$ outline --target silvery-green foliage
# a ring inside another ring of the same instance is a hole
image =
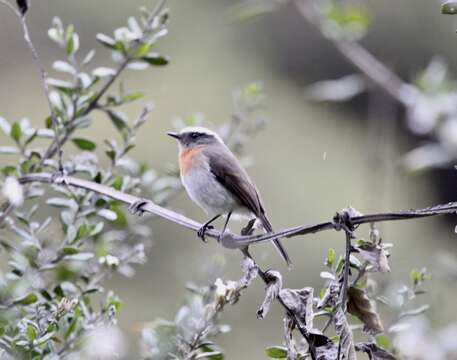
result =
[[[226,305],[232,305],[237,302],[243,290],[248,287],[258,274],[258,268],[250,258],[244,258],[242,265],[244,276],[239,281],[224,281],[219,278],[212,285],[200,287],[193,284],[188,284],[189,295],[184,306],[179,309],[173,321],[168,321],[161,319],[156,320],[143,329],[141,341],[142,354],[145,359],[156,360],[163,360],[172,358],[179,359],[224,359],[221,348],[212,339],[231,330],[230,326],[220,323],[220,314]]]
[[[114,83],[125,69],[147,70],[147,68],[166,65],[168,60],[157,52],[158,42],[166,33],[167,10],[160,4],[153,12],[143,10],[138,18],[129,17],[127,26],[114,31],[114,38],[98,34],[97,38],[113,55],[114,65],[95,68],[91,65],[95,55],[94,49],[82,55],[79,36],[73,25],[65,26],[59,18],[54,18],[48,37],[62,49],[62,59],[54,62],[53,69],[62,76],[47,79],[52,114],[38,127],[39,119],[12,122],[0,117],[0,129],[11,139],[10,144],[1,147],[0,151],[6,160],[7,165],[2,166],[1,203],[8,201],[8,207],[2,208],[0,242],[1,250],[7,262],[0,278],[0,345],[3,357],[35,359],[65,358],[71,354],[91,358],[111,358],[114,353],[121,354],[126,349],[109,347],[115,337],[117,345],[124,343],[123,336],[116,324],[116,318],[124,304],[114,293],[104,291],[103,282],[116,272],[129,277],[134,275],[134,266],[145,262],[145,250],[150,244],[151,230],[142,221],[127,214],[120,204],[106,197],[83,190],[64,186],[45,187],[35,184],[22,186],[17,179],[29,173],[62,171],[131,193],[149,190],[152,196],[158,197],[165,189],[142,186],[147,173],[153,171],[128,156],[135,143],[135,136],[153,109],[153,105],[147,105],[135,119],[130,119],[118,109],[123,105],[141,99],[142,93],[128,90],[120,81],[117,92],[111,93]],[[104,143],[80,136],[79,130],[91,126],[94,109],[104,112],[119,134],[119,139],[106,139]],[[80,152],[62,158],[63,168],[59,170],[59,150],[68,146],[75,146]],[[153,182],[160,182],[164,176],[156,175]],[[96,338],[101,341],[85,341]]]
[[[39,119],[9,121],[0,116],[0,130],[10,138],[10,143],[0,146],[0,152],[6,160],[2,173],[0,201],[5,204],[0,213],[0,245],[7,263],[0,278],[0,347],[2,358],[52,359],[72,357],[106,359],[126,354],[125,340],[115,318],[124,305],[115,294],[104,289],[104,281],[116,272],[128,277],[135,274],[134,266],[146,262],[145,252],[150,245],[151,230],[142,218],[131,216],[120,203],[102,195],[61,184],[48,187],[37,184],[21,185],[19,180],[23,175],[42,172],[72,175],[102,184],[123,192],[145,196],[162,205],[182,188],[175,168],[171,166],[164,172],[139,163],[129,156],[138,131],[155,107],[148,103],[135,118],[130,119],[121,110],[122,105],[143,98],[142,92],[129,90],[121,81],[122,73],[129,70],[141,71],[166,65],[169,60],[158,52],[160,40],[167,34],[168,11],[161,0],[153,11],[142,9],[139,17],[129,17],[126,26],[115,30],[112,35],[98,34],[99,52],[110,51],[114,63],[93,68],[92,64],[96,54],[95,49],[82,54],[79,36],[73,25],[65,26],[59,18],[54,18],[48,36],[62,51],[62,58],[54,62],[53,67],[59,78],[47,78],[51,113],[39,127]],[[203,332],[202,339],[228,330],[226,326],[217,326],[217,316],[224,304],[236,302],[240,291],[247,286],[255,275],[252,268],[239,284],[219,282],[206,290],[207,296],[194,298],[178,317],[182,336],[188,338],[197,330]],[[234,97],[235,115],[218,129],[238,154],[246,141],[264,126],[265,120],[258,117],[264,96],[260,84],[251,84],[236,91]],[[79,135],[79,130],[91,127],[94,110],[103,112],[120,136],[99,141]],[[218,300],[211,321],[195,325],[194,320],[215,293]],[[186,348],[183,341],[179,346],[180,351],[204,352],[211,348],[214,353],[218,353],[217,347],[201,347],[197,338],[194,346]],[[183,121],[189,126],[200,121],[198,116]],[[66,147],[74,147],[79,151],[67,156]],[[156,331],[169,328],[165,324]]]

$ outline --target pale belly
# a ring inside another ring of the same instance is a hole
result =
[[[213,216],[221,214],[226,214],[232,211],[239,213],[245,212],[240,207],[233,197],[216,179],[207,169],[193,169],[181,177],[184,186],[190,198],[195,202],[208,214]]]

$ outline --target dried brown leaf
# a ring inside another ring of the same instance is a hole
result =
[[[311,330],[313,327],[313,320],[314,316],[313,307],[313,293],[314,289],[310,287],[306,287],[302,289],[282,289],[279,294],[279,296],[283,302],[297,317],[308,330]]]
[[[282,287],[282,277],[280,273],[276,271],[270,270],[265,273],[265,279],[267,283],[266,293],[264,301],[260,307],[257,312],[257,316],[259,319],[263,319],[269,311],[270,307],[273,302],[277,297]]]
[[[347,311],[351,314],[357,317],[364,325],[363,331],[371,335],[375,335],[383,331],[383,327],[379,316],[377,312],[375,307],[375,303],[369,299],[365,291],[361,289],[353,287],[350,287],[347,292],[348,298]]]
[[[370,263],[376,271],[384,273],[386,272],[390,272],[386,250],[383,248],[381,244],[375,244],[371,242],[363,242],[358,245],[355,248],[359,253],[363,259]]]

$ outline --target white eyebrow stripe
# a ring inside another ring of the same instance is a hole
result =
[[[219,135],[215,132],[207,128],[198,126],[189,126],[191,127],[186,127],[181,130],[180,132],[181,136],[183,134],[195,132],[209,135],[215,137],[219,142],[223,142]]]

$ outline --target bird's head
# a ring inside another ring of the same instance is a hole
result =
[[[222,141],[218,134],[206,128],[202,127],[187,127],[178,132],[168,132],[167,134],[172,137],[178,140],[180,146],[184,149],[189,149],[198,146],[203,146],[215,144],[222,143]]]

